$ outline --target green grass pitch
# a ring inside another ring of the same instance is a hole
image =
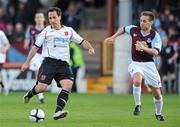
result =
[[[163,113],[166,119],[164,122],[160,122],[155,119],[154,114],[154,105],[152,102],[152,96],[148,94],[149,95],[142,95],[142,111],[140,116],[133,116],[132,114],[134,106],[133,99],[133,95],[125,95],[103,94],[71,94],[66,108],[70,113],[67,118],[62,119],[55,121],[52,117],[55,109],[56,101],[57,94],[48,93],[48,92],[45,93],[46,103],[44,104],[40,104],[35,97],[31,100],[29,104],[25,105],[22,102],[22,97],[25,92],[12,92],[7,96],[0,94],[0,127],[180,127],[180,95],[164,95],[164,104]],[[34,108],[39,108],[43,109],[46,115],[44,122],[40,123],[33,123],[29,121],[28,116],[29,112]]]

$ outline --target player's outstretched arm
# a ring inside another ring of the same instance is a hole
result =
[[[108,44],[114,43],[115,38],[123,34],[124,32],[124,27],[120,27],[116,33],[110,37],[107,38],[103,41],[106,43],[110,43]]]
[[[29,66],[29,64],[31,60],[37,52],[39,48],[35,46],[33,46],[30,51],[28,55],[26,60],[21,67],[21,71],[25,71]]]
[[[82,44],[82,47],[88,50],[88,52],[90,55],[94,55],[95,53],[94,49],[90,43],[91,42],[89,42],[86,40],[84,40]]]

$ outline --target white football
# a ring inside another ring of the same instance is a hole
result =
[[[33,122],[37,122],[35,123],[40,122],[44,121],[45,117],[45,114],[43,110],[41,109],[35,109],[31,110],[31,111],[29,115],[29,120]]]

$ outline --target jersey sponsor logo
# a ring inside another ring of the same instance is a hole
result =
[[[32,30],[31,33],[33,35],[37,32],[34,30]]]
[[[69,34],[68,31],[65,31],[64,34],[66,36],[70,35]]]
[[[137,33],[136,35],[134,32],[133,37],[137,37]]]
[[[65,43],[69,42],[69,39],[67,38],[61,38],[55,37],[54,40],[56,42],[61,42]]]
[[[151,42],[151,38],[149,38],[146,40],[149,44]]]
[[[46,75],[41,75],[41,80],[45,80],[46,79]]]

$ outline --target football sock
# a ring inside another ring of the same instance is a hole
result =
[[[136,87],[138,86],[133,85],[133,93],[135,104],[136,105],[141,105],[141,87]]]
[[[163,104],[163,100],[162,95],[158,101],[155,97],[153,99],[155,106],[156,115],[161,115]]]
[[[36,85],[28,92],[27,97],[28,95],[28,98],[34,97],[33,96],[38,94],[35,89]]]
[[[60,111],[64,108],[68,100],[69,94],[70,92],[63,89],[62,90],[59,94],[57,99],[57,103],[56,110],[55,112]]]
[[[0,81],[0,84],[3,89],[4,87],[4,85],[2,81]]]

